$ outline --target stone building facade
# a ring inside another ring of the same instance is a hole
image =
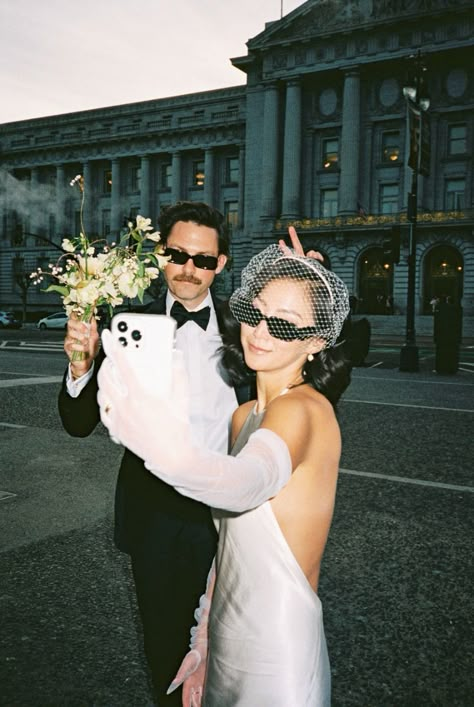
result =
[[[286,234],[289,225],[295,225],[306,249],[317,247],[357,298],[359,313],[406,312],[409,246],[415,237],[416,265],[415,309],[418,315],[429,314],[432,298],[450,295],[463,304],[466,315],[474,315],[474,237],[473,182],[474,80],[471,68],[474,64],[474,2],[464,0],[310,0],[247,42],[248,54],[232,60],[247,82],[237,87],[0,125],[0,309],[18,309],[21,298],[21,275],[56,258],[63,235],[78,232],[79,197],[67,184],[78,172],[84,175],[86,190],[85,226],[88,233],[106,237],[118,233],[125,219],[139,213],[155,220],[161,208],[180,199],[205,200],[224,211],[232,234],[232,266],[219,285],[227,292],[238,282],[239,273],[253,253]],[[408,163],[411,141],[404,87],[416,53],[421,53],[430,107],[422,117],[426,175],[417,177],[417,228],[407,219],[408,193],[413,189],[413,173]],[[58,301],[29,289],[27,307],[33,319],[40,310],[57,308]],[[400,263],[392,264],[383,245],[391,237],[400,237]]]

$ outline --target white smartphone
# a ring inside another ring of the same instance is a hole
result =
[[[144,389],[161,397],[165,397],[171,392],[172,376],[172,366],[176,323],[174,319],[165,315],[134,313],[117,313],[111,320],[111,334],[118,344],[118,353],[126,358],[133,369],[138,382]]]

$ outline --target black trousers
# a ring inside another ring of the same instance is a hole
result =
[[[436,345],[435,366],[436,372],[440,374],[454,374],[458,371],[459,357],[459,347],[455,344],[453,345]]]
[[[205,589],[207,577],[216,550],[217,536],[211,521],[207,524],[195,522],[187,523],[180,519],[157,515],[153,520],[153,525],[138,549],[134,550],[131,556],[137,599],[143,627],[145,652],[150,670],[158,707],[181,707],[181,688],[166,697],[166,691],[177,671],[183,658],[189,649],[190,629],[195,623],[194,612]]]

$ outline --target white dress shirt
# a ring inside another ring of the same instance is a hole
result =
[[[193,321],[186,322],[176,332],[175,347],[182,352],[190,389],[190,420],[195,440],[211,450],[226,454],[228,450],[229,433],[232,414],[238,405],[234,389],[223,381],[218,370],[219,357],[217,353],[222,341],[218,328],[216,313],[210,292],[196,310],[210,306],[210,318],[206,331]],[[93,371],[93,367],[83,376],[74,380],[69,369],[66,381],[67,390],[71,397],[77,397],[90,379]],[[166,298],[166,312],[169,316],[174,299],[168,290]]]

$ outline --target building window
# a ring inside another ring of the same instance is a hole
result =
[[[24,259],[20,257],[15,257],[12,262],[12,291],[14,292],[18,290],[19,284],[22,280],[25,274],[25,268]]]
[[[390,214],[397,213],[399,209],[399,184],[384,184],[380,186],[380,199],[379,210],[381,214]]]
[[[81,221],[81,214],[79,210],[74,211],[74,233],[76,234],[80,234],[82,230]]]
[[[465,154],[467,150],[467,128],[466,124],[449,125],[448,132],[448,155],[452,156],[456,155]]]
[[[323,140],[322,145],[322,165],[324,169],[332,169],[337,168],[338,164],[339,154],[339,142],[338,138],[328,138]]]
[[[51,261],[51,260],[44,256],[41,256],[37,258],[36,263],[36,268],[45,272],[49,272],[49,265]]]
[[[111,228],[111,213],[110,209],[104,209],[102,212],[102,235],[105,239],[110,234]]]
[[[337,215],[338,201],[338,189],[325,189],[321,190],[320,205],[320,212],[322,217],[333,217]]]
[[[24,226],[22,222],[16,220],[13,225],[12,233],[11,238],[11,246],[21,246],[25,245],[25,230]]]
[[[35,246],[39,247],[43,246],[43,248],[45,243],[48,239],[49,240],[46,229],[44,227],[40,227],[39,229],[38,227],[38,233],[35,234]]]
[[[160,187],[163,189],[171,189],[172,185],[172,163],[168,163],[161,165],[160,182]]]
[[[137,164],[130,167],[130,192],[135,193],[140,191],[140,168]]]
[[[449,211],[459,211],[465,208],[465,178],[459,178],[457,179],[449,179],[446,181],[445,198],[445,208]]]
[[[203,160],[193,161],[193,185],[201,188],[204,184],[205,178],[204,161]]]
[[[224,213],[227,227],[230,233],[232,233],[232,230],[238,226],[238,201],[229,201],[224,203]]]
[[[239,157],[227,157],[226,160],[226,170],[225,179],[226,183],[231,184],[239,184],[240,172]]]
[[[382,133],[382,162],[397,162],[400,158],[400,135],[399,131],[389,131]]]
[[[48,235],[50,239],[54,239],[56,235],[56,215],[52,213],[50,213],[48,219]]]
[[[103,171],[103,189],[102,189],[104,194],[107,194],[111,193],[112,187],[112,174],[111,170],[107,169]]]

